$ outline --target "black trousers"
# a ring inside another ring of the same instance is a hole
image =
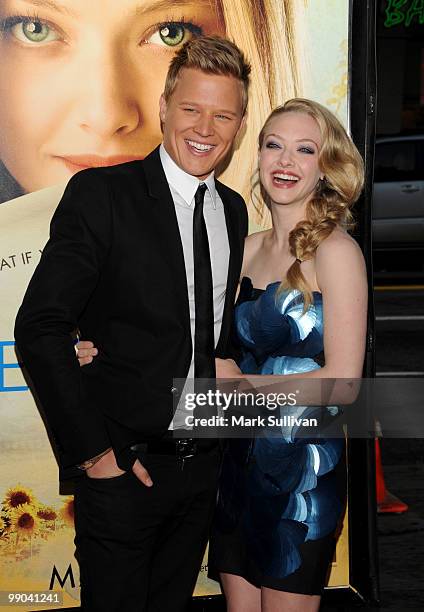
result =
[[[94,479],[84,475],[76,485],[75,500],[76,557],[80,566],[81,590],[81,609],[86,612],[182,612],[186,610],[193,591],[207,542],[212,515],[215,507],[220,459],[218,449],[186,459],[183,471],[180,460],[168,455],[147,455],[143,461],[154,482],[152,488],[145,487],[130,471],[119,477],[104,479]]]

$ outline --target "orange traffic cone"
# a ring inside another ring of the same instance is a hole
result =
[[[376,486],[377,508],[378,513],[402,513],[408,511],[408,505],[403,502],[398,498],[387,490],[385,485],[383,469],[381,459],[381,453],[379,439],[376,437],[375,442],[376,476]]]

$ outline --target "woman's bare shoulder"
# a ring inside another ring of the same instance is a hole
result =
[[[342,255],[351,256],[362,257],[362,252],[356,240],[346,231],[340,227],[336,227],[329,236],[322,241],[317,248],[316,255],[317,259],[330,256]]]
[[[250,263],[255,260],[258,253],[262,247],[264,240],[266,236],[271,230],[263,230],[251,234],[245,239],[244,250],[243,263],[242,267],[241,276],[247,275],[247,270],[249,270]]]
[[[262,247],[265,237],[269,234],[270,230],[266,230],[255,232],[251,234],[245,239],[244,250],[244,259],[248,258],[256,254],[258,250]]]
[[[340,228],[336,228],[328,237],[321,242],[317,249],[315,258],[317,283],[320,287],[335,279],[356,277],[365,280],[366,276],[365,261],[361,250],[357,242],[344,230]]]

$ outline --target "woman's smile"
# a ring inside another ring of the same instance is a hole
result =
[[[271,174],[273,184],[276,188],[285,189],[289,189],[295,187],[298,183],[301,180],[299,176],[289,171],[284,171],[278,170]]]

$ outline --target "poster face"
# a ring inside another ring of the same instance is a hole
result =
[[[250,190],[256,163],[257,135],[270,110],[290,97],[300,96],[314,99],[329,107],[347,125],[348,39],[348,0],[275,0],[266,3],[267,15],[261,13],[263,3],[256,0],[170,2],[155,8],[146,0],[53,0],[47,4],[29,0],[1,0],[0,9],[0,304],[0,590],[45,590],[52,587],[64,594],[63,607],[78,606],[78,567],[73,555],[72,497],[60,495],[55,459],[41,418],[17,364],[13,341],[14,319],[29,280],[48,236],[49,222],[67,180],[77,171],[90,166],[110,165],[144,157],[161,141],[158,104],[170,58],[185,41],[202,34],[229,35],[244,51],[253,67],[247,126],[221,179],[243,194],[248,204],[252,232],[268,222],[259,218],[250,200]],[[331,574],[330,585],[348,584],[347,538],[344,530],[337,555],[337,574]],[[205,560],[196,594],[218,593],[217,585],[206,579]]]

